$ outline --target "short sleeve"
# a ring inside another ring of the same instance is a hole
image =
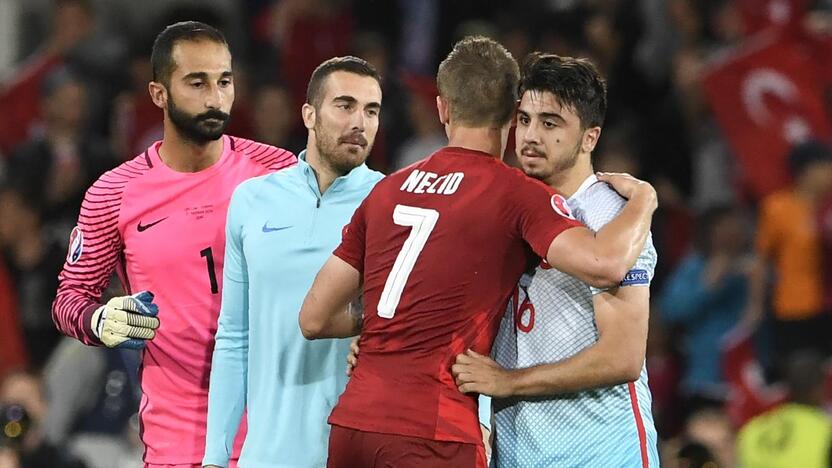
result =
[[[369,201],[370,197],[366,197],[354,213],[349,224],[344,227],[342,231],[342,240],[339,246],[335,250],[333,254],[351,265],[358,271],[363,274],[364,268],[365,241],[366,231],[366,207]]]
[[[619,215],[625,206],[626,200],[605,183],[597,182],[588,188],[578,202],[579,207],[575,211],[576,217],[584,222],[591,231],[597,232]],[[619,286],[624,287],[634,286],[649,287],[654,275],[657,259],[657,254],[652,241],[652,235],[648,235],[646,242],[636,262],[627,273]],[[605,289],[601,289],[590,286],[593,295],[605,291]]]
[[[542,258],[546,258],[551,242],[565,230],[583,225],[572,216],[563,197],[547,186],[540,182],[524,176],[517,178],[517,183],[506,193],[510,203],[509,216],[514,216],[514,224],[517,228],[521,237],[525,240],[536,254]]]

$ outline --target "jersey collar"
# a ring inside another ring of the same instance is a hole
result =
[[[573,195],[569,198],[570,200],[575,199],[583,192],[587,190],[590,186],[599,181],[598,180],[595,174],[592,174],[586,178],[579,187]]]
[[[302,168],[303,173],[309,186],[320,196],[317,179],[314,169],[309,164],[306,159],[306,148],[298,154],[298,166]],[[341,190],[352,179],[356,179],[360,178],[360,174],[366,170],[366,164],[364,163],[356,167],[348,173],[335,179],[332,184],[327,190],[327,192]]]

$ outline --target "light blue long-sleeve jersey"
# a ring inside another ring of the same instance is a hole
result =
[[[362,165],[338,179],[321,195],[314,171],[305,160],[305,151],[295,167],[246,181],[235,190],[228,209],[223,293],[210,380],[206,451],[203,464],[227,465],[242,414],[247,407],[248,431],[239,461],[240,468],[289,467],[323,467],[326,463],[329,429],[327,418],[346,384],[345,365],[350,340],[304,340],[299,327],[298,316],[303,300],[319,270],[340,242],[342,230],[356,209],[383,175]]]

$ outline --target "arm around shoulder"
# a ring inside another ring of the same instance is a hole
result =
[[[613,187],[629,200],[619,215],[594,234],[589,229],[571,229],[562,233],[553,240],[548,251],[547,260],[552,266],[581,280],[597,288],[607,288],[617,286],[621,282],[640,254],[648,238],[653,214],[657,206],[656,192],[650,185],[627,176],[617,175],[603,180],[610,182]]]

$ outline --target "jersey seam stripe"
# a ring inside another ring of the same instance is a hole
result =
[[[636,391],[634,382],[629,382],[628,387],[632,409],[636,424],[639,441],[639,446],[641,455],[642,465],[643,468],[648,468],[648,459],[647,448],[646,433],[640,410],[638,403],[638,397]]]

